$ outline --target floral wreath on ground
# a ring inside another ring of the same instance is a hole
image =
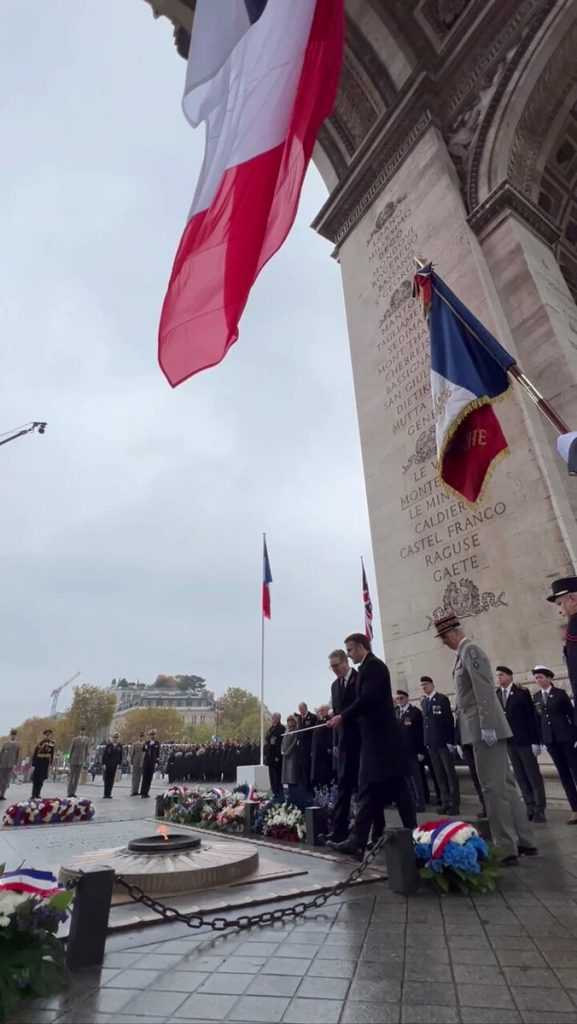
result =
[[[496,846],[488,844],[470,824],[449,819],[443,819],[421,824],[413,831],[414,849],[419,866],[419,872],[422,879],[433,884],[444,892],[457,891],[466,894],[491,892],[495,890],[495,880],[498,873],[498,852]]]
[[[34,798],[29,800],[21,801],[8,807],[4,813],[2,822],[4,826],[17,826],[76,822],[81,821],[87,821],[93,818],[95,811],[93,803],[89,799],[75,798]]]
[[[0,1020],[6,1020],[23,999],[48,996],[68,987],[69,979],[64,946],[57,937],[58,927],[66,920],[73,893],[59,888],[56,878],[49,872],[22,870],[5,873],[3,864],[0,868]]]
[[[305,839],[304,814],[294,806],[256,790],[252,785],[245,784],[236,787],[231,793],[216,786],[204,791],[180,786],[170,786],[163,795],[164,816],[167,820],[177,824],[197,825],[207,829],[231,834],[244,832],[245,822],[245,803],[250,802],[257,805],[252,832],[271,838],[288,842],[299,842]]]

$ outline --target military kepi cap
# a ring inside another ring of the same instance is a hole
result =
[[[547,596],[547,601],[554,602],[558,597],[573,593],[577,593],[577,576],[562,578],[552,582],[551,587],[551,594]]]
[[[449,631],[460,627],[461,623],[454,613],[450,613],[439,618],[434,621],[434,626],[438,637],[440,637]]]

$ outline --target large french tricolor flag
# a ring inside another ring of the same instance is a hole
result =
[[[429,264],[415,275],[414,294],[421,300],[429,326],[431,370],[431,387],[435,420],[438,472],[445,485],[472,505],[480,501],[488,474],[496,460],[506,454],[508,445],[492,406],[509,388],[508,371],[516,361],[447,286]]]
[[[238,337],[238,324],[251,288],[262,267],[284,242],[295,218],[303,180],[319,129],[334,106],[344,46],[344,0],[197,0],[194,18],[183,103],[184,114],[193,127],[206,123],[206,151],[191,211],[178,249],[162,311],[159,334],[159,363],[172,387],[201,370],[218,364]]]

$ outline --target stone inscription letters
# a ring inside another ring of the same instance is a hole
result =
[[[440,588],[439,594],[445,606],[459,593],[459,605],[469,604],[468,614],[477,614],[505,601],[490,592],[480,595],[470,576],[489,568],[488,548],[491,528],[508,510],[504,501],[494,501],[474,511],[444,490],[437,477],[433,411],[430,389],[430,371],[427,330],[418,303],[412,299],[413,253],[418,252],[418,238],[411,224],[412,210],[406,196],[402,195],[397,201],[387,203],[379,215],[367,243],[372,292],[378,312],[377,372],[386,429],[403,448],[397,485],[401,520],[406,525],[396,534],[403,540],[397,552],[401,562],[419,562],[419,572]],[[472,430],[464,443],[470,448],[486,444],[486,431]]]

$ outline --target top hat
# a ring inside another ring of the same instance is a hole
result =
[[[551,594],[547,596],[547,601],[551,602],[555,602],[556,598],[572,593],[577,593],[577,576],[571,576],[553,581],[551,585]]]
[[[461,623],[454,613],[449,613],[435,620],[433,624],[437,633],[438,638],[439,637],[452,630],[460,627]]]

